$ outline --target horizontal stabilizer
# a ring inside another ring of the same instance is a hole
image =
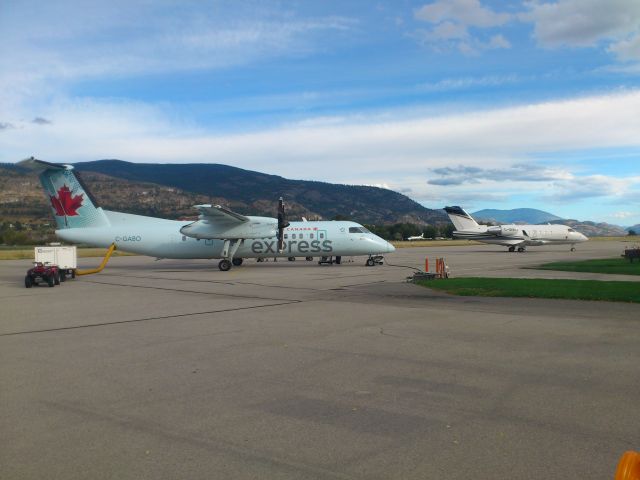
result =
[[[31,157],[21,161],[17,163],[17,166],[38,172],[42,172],[48,170],[67,170],[73,167],[61,164],[57,164],[48,162]]]

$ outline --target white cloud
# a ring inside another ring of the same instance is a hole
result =
[[[637,30],[640,26],[640,2],[625,0],[560,0],[556,2],[545,2],[533,1],[525,4],[529,11],[521,16],[522,20],[534,22],[534,36],[543,46],[594,46],[600,41],[607,39],[620,39]]]
[[[518,16],[522,21],[534,23],[534,37],[542,45],[548,47],[595,47],[602,43],[609,45],[608,50],[617,55],[620,60],[640,60],[640,49],[638,37],[640,33],[640,2],[627,0],[560,0],[556,2],[531,1],[525,4],[528,11]]]
[[[501,48],[506,49],[511,47],[510,43],[503,35],[499,34],[491,37],[487,45],[487,49],[496,49]]]
[[[476,54],[483,50],[510,48],[510,42],[501,34],[493,35],[489,40],[483,40],[479,34],[470,34],[469,29],[473,28],[477,30],[491,28],[505,24],[513,18],[511,14],[495,12],[481,4],[479,0],[439,0],[425,5],[415,11],[414,18],[434,25],[428,30],[420,30],[414,34],[417,39],[437,51],[445,52],[452,50],[457,50],[466,55]]]
[[[446,40],[466,38],[468,35],[467,29],[464,25],[446,21],[436,26],[430,31],[425,33],[425,40]]]
[[[44,126],[25,121],[11,121],[13,127],[0,130],[0,161],[13,161],[32,155],[50,161],[69,162],[108,158],[153,162],[218,162],[294,178],[312,178],[344,183],[385,184],[394,189],[412,188],[414,198],[428,198],[429,194],[456,190],[426,184],[431,170],[463,165],[468,176],[478,169],[481,177],[476,194],[503,195],[526,188],[547,194],[549,198],[585,198],[597,192],[610,196],[631,194],[639,188],[640,179],[621,181],[607,177],[582,178],[562,167],[538,167],[534,159],[538,154],[551,153],[560,158],[563,151],[615,148],[640,148],[640,90],[623,93],[457,114],[406,118],[402,112],[388,113],[383,121],[337,117],[328,122],[305,122],[252,132],[225,134],[216,133],[174,118],[169,111],[139,103],[82,101],[57,102],[39,114],[52,122]],[[461,184],[459,194],[469,189]]]
[[[617,219],[625,219],[640,216],[640,212],[618,211],[620,212],[614,212],[611,216]]]
[[[490,9],[483,6],[479,0],[440,0],[423,6],[415,12],[415,18],[432,23],[437,23],[449,20],[452,20],[462,25],[479,27],[484,28],[499,26],[504,24],[510,20],[511,16],[505,13],[497,13]]]
[[[548,199],[557,202],[574,202],[590,198],[620,196],[626,193],[631,186],[638,183],[638,179],[628,178],[624,179],[612,177],[604,175],[590,175],[569,181],[556,182],[553,187],[545,196]]]
[[[76,81],[114,79],[142,75],[224,68],[286,56],[301,56],[325,48],[328,43],[341,41],[339,34],[353,28],[354,20],[333,16],[300,17],[283,11],[266,10],[255,2],[234,2],[233,7],[214,2],[129,2],[117,0],[80,6],[75,1],[33,2],[26,0],[4,8],[0,20],[0,30],[4,33],[0,47],[0,111],[12,111],[25,102],[32,104],[43,98],[49,98],[64,91]]]
[[[615,55],[622,61],[640,61],[640,33],[628,39],[620,41],[611,45],[608,50]],[[635,68],[640,68],[637,64]]]

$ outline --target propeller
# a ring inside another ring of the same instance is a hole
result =
[[[290,225],[286,218],[286,214],[285,209],[284,202],[282,197],[280,197],[278,203],[278,211],[277,215],[278,223],[278,252],[281,253],[284,251],[284,229]]]

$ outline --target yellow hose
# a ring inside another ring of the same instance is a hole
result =
[[[101,272],[104,269],[112,254],[116,249],[116,244],[113,242],[107,251],[106,254],[99,267],[93,269],[81,270],[76,270],[76,275],[87,275]]]

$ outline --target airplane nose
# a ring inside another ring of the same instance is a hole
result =
[[[390,242],[386,242],[386,251],[387,253],[391,253],[395,251],[396,249]]]

